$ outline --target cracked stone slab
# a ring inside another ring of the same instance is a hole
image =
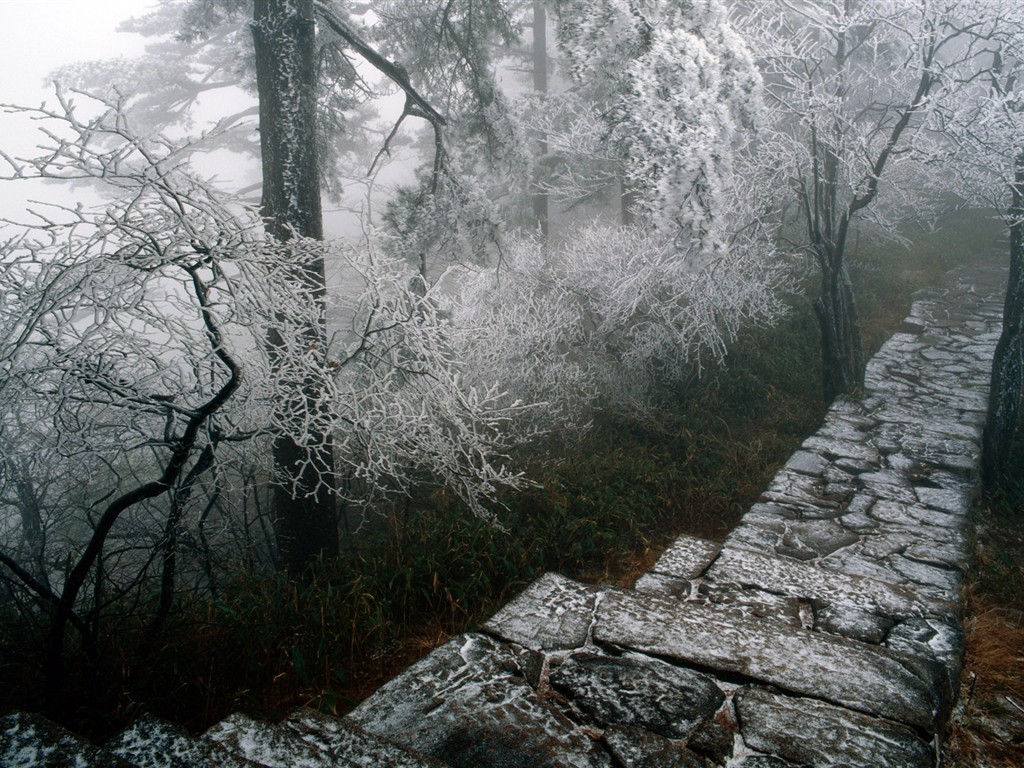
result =
[[[555,573],[546,573],[530,584],[519,596],[508,603],[483,625],[482,630],[532,650],[562,650],[582,647],[586,641],[598,592],[596,588],[581,584]]]
[[[908,504],[882,499],[872,506],[868,514],[872,518],[880,522],[903,527],[909,526],[914,527],[924,526],[940,529],[961,529],[967,524],[963,517],[913,504]],[[933,535],[944,536],[948,535],[946,531],[935,531]]]
[[[936,615],[943,616],[955,613],[955,603],[881,581],[829,571],[816,566],[776,557],[767,554],[735,548],[725,548],[707,575],[710,579],[730,581],[801,599],[820,601],[835,606],[841,610],[847,609],[893,617]]]
[[[636,591],[684,600],[690,599],[694,589],[694,583],[680,578],[670,577],[663,574],[650,572],[640,576],[633,585]]]
[[[784,696],[764,688],[743,688],[736,694],[735,701],[744,741],[750,748],[786,759],[793,763],[817,766],[885,766],[889,768],[932,768],[933,752],[931,746],[920,739],[910,728],[817,701]]]
[[[597,608],[593,635],[595,642],[649,653],[703,668],[776,685],[789,691],[839,704],[869,714],[927,728],[933,728],[949,707],[948,695],[941,666],[916,657],[830,635],[794,628],[769,620],[744,619],[728,615],[712,607],[666,600],[652,596],[611,590],[603,594]]]
[[[513,768],[611,768],[611,757],[590,734],[560,711],[558,699],[543,697],[526,682],[513,650],[480,634],[466,634],[454,638],[384,685],[344,719],[369,732],[403,744],[417,752],[431,756],[455,768],[476,768],[480,766],[506,766]]]
[[[677,537],[672,545],[659,557],[650,572],[681,579],[691,580],[700,576],[717,555],[721,548],[721,544],[693,536],[685,535]]]
[[[550,676],[551,684],[567,692],[571,700],[589,713],[602,726],[637,726],[671,739],[684,739],[719,709],[726,697],[714,680],[698,672],[640,655],[616,657],[591,653],[580,653],[572,656],[553,670]]]
[[[884,563],[894,571],[904,576],[910,581],[923,586],[934,588],[949,594],[955,594],[959,592],[963,582],[963,577],[959,570],[939,566],[919,561],[899,554],[895,554],[885,558]]]
[[[803,450],[799,450],[794,452],[784,466],[785,470],[813,477],[821,477],[824,473],[830,462],[819,454],[814,452]]]

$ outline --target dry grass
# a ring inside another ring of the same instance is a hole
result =
[[[1024,521],[1019,514],[997,518],[991,510],[980,512],[976,568],[966,601],[966,655],[959,703],[954,713],[951,736],[947,748],[947,765],[957,768],[996,768],[1024,766],[1024,564],[1021,559],[1024,552]]]

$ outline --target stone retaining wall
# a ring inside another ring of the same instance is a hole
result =
[[[864,398],[835,403],[819,432],[806,440],[723,544],[681,536],[631,590],[581,584],[553,573],[538,579],[476,632],[458,636],[392,680],[341,721],[300,710],[280,724],[259,723],[236,714],[196,740],[160,721],[145,719],[101,749],[84,744],[37,717],[16,714],[0,720],[0,764],[32,766],[376,766],[484,768],[768,768],[772,766],[933,766],[959,678],[962,647],[960,588],[971,550],[970,520],[990,363],[999,328],[1003,270],[957,273],[948,289],[919,297],[904,325],[869,364]]]
[[[821,428],[793,455],[723,545],[681,536],[631,590],[583,585],[552,573],[542,577],[476,632],[457,637],[386,685],[347,718],[371,732],[392,738],[454,766],[748,766],[932,766],[959,680],[962,645],[960,588],[971,550],[970,518],[990,365],[1001,317],[1001,270],[955,273],[948,289],[919,296],[902,328],[869,363],[863,399],[836,402]]]

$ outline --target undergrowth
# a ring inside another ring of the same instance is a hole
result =
[[[104,639],[109,676],[82,675],[68,705],[70,726],[100,739],[141,711],[149,711],[198,730],[236,710],[274,719],[297,705],[311,705],[332,713],[345,712],[387,678],[452,635],[473,627],[538,575],[550,569],[583,580],[629,585],[674,537],[684,532],[717,539],[724,537],[803,438],[816,429],[823,415],[817,326],[807,296],[793,296],[789,315],[776,328],[747,330],[729,354],[726,368],[676,396],[650,424],[600,418],[590,434],[563,452],[561,460],[534,470],[535,487],[507,501],[502,530],[468,515],[454,500],[440,493],[350,539],[344,556],[336,563],[322,565],[304,583],[266,572],[242,572],[213,599],[181,601],[153,653],[144,660],[131,659],[131,631]],[[958,213],[952,227],[936,234],[908,233],[915,243],[906,253],[892,246],[859,245],[853,265],[868,352],[873,353],[906,316],[912,291],[936,283],[947,270],[993,240],[994,224]],[[29,640],[19,635],[16,621],[0,623],[0,707],[32,708],[37,684]]]

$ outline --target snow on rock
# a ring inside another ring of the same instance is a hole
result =
[[[573,701],[591,714],[598,724],[637,726],[669,738],[684,738],[719,709],[725,697],[713,679],[694,671],[642,656],[611,657],[589,653],[572,655],[551,674],[550,681],[554,686],[566,690]]]
[[[570,649],[582,646],[587,639],[598,590],[553,573],[548,573],[536,580],[518,597],[499,610],[484,626],[483,630],[532,650]]]
[[[205,737],[245,760],[267,768],[330,768],[336,764],[330,756],[305,742],[297,735],[280,726],[255,720],[240,714],[235,714],[215,725],[206,732]]]
[[[328,755],[334,760],[333,764],[353,768],[442,768],[445,764],[426,756],[415,753],[399,743],[376,736],[350,722],[341,720],[305,708],[294,711],[283,723],[286,727],[315,749]]]
[[[102,762],[97,759],[96,748],[40,715],[21,713],[16,713],[0,718],[0,764],[6,768],[88,768],[103,766],[119,768],[125,764],[114,758],[109,762]]]
[[[798,765],[829,766],[885,766],[889,768],[931,768],[933,756],[931,746],[922,741],[913,730],[908,727],[809,699],[797,699],[777,693],[765,688],[753,687],[741,689],[736,695],[735,701],[744,741],[750,748],[779,757]]]
[[[388,683],[348,715],[347,720],[372,733],[387,737],[456,767],[503,766],[510,768],[611,768],[611,759],[594,737],[562,712],[559,697],[539,694],[527,682],[514,650],[479,634],[457,636]]]
[[[693,752],[679,742],[667,739],[635,726],[617,726],[607,730],[604,734],[604,741],[617,761],[626,768],[712,768],[713,763]]]
[[[232,755],[221,746],[209,740],[191,738],[181,728],[146,714],[104,746],[101,755],[105,760],[110,755],[138,768],[204,768],[211,765],[223,766],[223,768],[243,768],[252,764]]]
[[[830,635],[799,629],[765,619],[739,619],[708,606],[670,601],[653,596],[621,591],[608,591],[599,604],[593,634],[595,642],[648,653],[704,668],[770,683],[799,694],[830,701],[866,713],[930,729],[950,705],[938,664],[881,647],[871,646]]]
[[[956,609],[954,604],[938,596],[867,578],[836,573],[811,565],[744,549],[726,547],[708,573],[708,578],[717,581],[736,582],[779,594],[816,601],[833,606],[838,611],[851,610],[877,614],[890,617],[906,617],[932,614],[949,615]]]
[[[701,574],[712,561],[721,549],[721,544],[696,537],[687,535],[682,535],[677,538],[667,550],[661,555],[652,568],[650,572],[680,579],[692,580]]]

